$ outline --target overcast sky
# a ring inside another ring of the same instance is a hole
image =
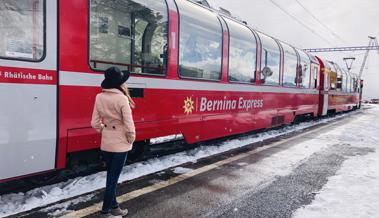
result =
[[[255,0],[207,0],[215,8],[222,7],[232,12],[233,16],[238,17],[248,22],[249,25],[263,32],[300,48],[336,47],[345,46],[368,46],[368,35],[379,37],[379,0]],[[379,98],[379,54],[375,51],[371,51],[363,75],[365,81],[364,94],[364,98]],[[358,74],[364,55],[365,51],[357,51],[359,52],[317,53],[320,56],[336,62],[342,67],[346,68],[345,62],[341,58],[351,56],[358,58],[353,64],[352,72]],[[278,8],[274,3],[278,4],[282,8],[308,27],[307,28]],[[318,23],[317,18],[322,24]],[[308,9],[311,13],[307,12]]]

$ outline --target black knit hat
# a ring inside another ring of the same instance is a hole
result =
[[[104,74],[105,78],[102,82],[101,85],[102,88],[105,89],[117,88],[127,81],[130,75],[130,72],[128,71],[121,71],[119,68],[115,67],[111,67],[107,69]]]

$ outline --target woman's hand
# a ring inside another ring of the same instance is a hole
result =
[[[127,140],[130,144],[134,144],[133,143],[135,140],[136,136],[135,132],[127,132],[126,136]]]

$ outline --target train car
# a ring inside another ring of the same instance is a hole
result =
[[[321,67],[320,72],[321,77],[324,81],[321,88],[320,97],[320,106],[319,115],[324,115],[347,111],[359,108],[361,98],[360,96],[361,90],[358,79],[358,76],[352,74],[342,69],[335,63],[330,61],[326,61],[322,59],[317,57],[319,61]]]
[[[104,70],[112,65],[132,72],[127,84],[136,103],[133,113],[137,134],[136,148],[154,138],[180,134],[186,142],[192,143],[290,123],[298,117],[320,115],[320,90],[323,85],[320,63],[314,56],[255,30],[244,23],[226,14],[187,0],[27,0],[2,0],[0,4],[1,19],[0,58],[0,99],[3,103],[0,110],[0,183],[44,172],[64,169],[69,162],[67,157],[80,152],[95,151],[99,150],[100,136],[89,126],[95,97],[99,92]]]

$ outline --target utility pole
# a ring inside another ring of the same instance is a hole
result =
[[[363,73],[364,67],[366,63],[368,55],[370,50],[366,50],[365,56],[364,57],[363,62],[360,69],[358,79],[360,80]],[[377,41],[376,37],[369,36],[369,42],[368,47],[379,47],[378,41]],[[379,55],[379,50],[377,50],[378,52]]]

